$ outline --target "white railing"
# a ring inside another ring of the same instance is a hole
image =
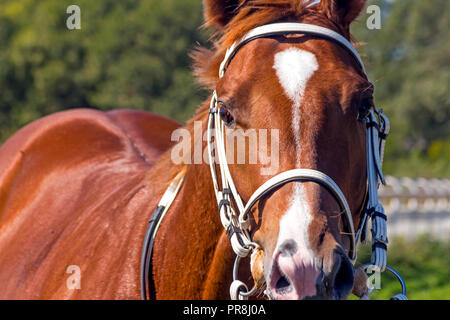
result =
[[[398,178],[387,175],[386,180],[387,185],[380,188],[380,198],[383,204],[388,217],[388,230],[391,235],[397,235],[407,237],[413,237],[423,234],[428,234],[438,238],[447,240],[450,239],[450,179]]]

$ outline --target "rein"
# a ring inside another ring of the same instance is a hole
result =
[[[371,264],[364,265],[382,273],[387,267],[391,273],[393,269],[386,265],[387,238],[386,217],[383,207],[378,198],[378,188],[380,183],[385,184],[382,168],[385,141],[390,129],[388,118],[379,110],[373,107],[366,118],[367,180],[366,201],[361,213],[361,222],[356,231],[354,226],[353,219],[347,200],[336,183],[324,173],[316,170],[299,168],[283,172],[271,178],[256,190],[245,205],[235,185],[229,169],[225,149],[225,125],[220,116],[216,91],[214,91],[210,102],[207,143],[209,162],[212,180],[221,222],[229,238],[236,257],[233,270],[233,281],[230,287],[230,295],[233,300],[244,300],[256,292],[256,286],[249,290],[245,283],[238,279],[240,259],[248,256],[252,250],[259,249],[259,245],[252,241],[249,230],[249,212],[260,199],[290,182],[313,182],[319,184],[329,191],[338,203],[343,212],[344,228],[350,239],[350,247],[347,254],[352,263],[356,262],[356,248],[358,240],[365,241],[368,220],[371,219],[372,247]],[[228,49],[219,71],[219,78],[223,77],[232,59],[244,45],[256,39],[289,34],[306,34],[330,40],[345,48],[356,60],[365,74],[365,69],[359,54],[349,41],[338,33],[323,27],[300,23],[274,23],[255,28]],[[153,243],[159,225],[182,184],[185,171],[183,171],[171,183],[149,222],[142,252],[141,265],[141,299],[147,299],[147,289],[154,299],[151,259]],[[406,298],[406,286],[403,294],[393,298],[399,299]],[[395,274],[404,287],[404,283],[399,274],[394,270]],[[218,157],[216,162],[216,152]]]
[[[152,260],[151,262],[154,242],[159,227],[164,217],[177,195],[183,183],[186,171],[185,167],[171,182],[168,188],[165,192],[149,221],[142,250],[140,272],[140,280],[141,296],[142,300],[147,300],[147,291],[148,289],[149,298],[153,300],[156,299],[152,271]]]

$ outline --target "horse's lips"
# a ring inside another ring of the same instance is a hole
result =
[[[273,260],[272,269],[268,281],[271,294],[276,299],[301,300],[307,297],[312,297],[317,295],[316,281],[321,271],[316,267],[312,261],[302,259],[301,255],[292,257],[285,257],[279,256]],[[290,286],[282,290],[277,290],[277,283],[282,276],[289,281]]]

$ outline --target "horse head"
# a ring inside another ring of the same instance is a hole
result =
[[[277,173],[301,168],[323,173],[332,179],[342,192],[352,213],[351,223],[357,226],[360,221],[359,214],[364,206],[367,185],[366,162],[366,123],[362,121],[373,104],[373,87],[369,82],[362,67],[346,48],[334,41],[309,34],[281,34],[253,39],[231,54],[220,77],[215,75],[228,47],[256,27],[276,22],[296,22],[323,27],[338,33],[346,39],[350,38],[350,25],[363,9],[366,1],[356,0],[347,1],[323,0],[319,3],[297,1],[235,1],[204,0],[206,24],[215,27],[222,36],[218,42],[215,52],[197,52],[197,75],[215,91],[218,113],[226,126],[234,129],[277,129],[277,151],[268,146],[268,153],[278,152],[279,158],[277,171],[269,175],[261,174],[262,164],[230,163],[228,169],[241,198],[246,202],[258,188]],[[266,294],[277,299],[332,298],[345,298],[353,288],[354,276],[352,261],[349,251],[353,250],[342,207],[328,187],[311,180],[297,180],[281,185],[262,197],[249,214],[249,230],[252,241],[258,245],[259,250],[254,250],[251,259],[252,276],[257,284],[266,283]]]

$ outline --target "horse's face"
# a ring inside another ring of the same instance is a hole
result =
[[[372,87],[356,62],[345,49],[330,41],[300,35],[256,40],[244,46],[236,55],[217,87],[218,99],[234,118],[235,126],[244,130],[253,129],[277,129],[279,134],[279,163],[274,174],[296,168],[306,168],[318,170],[328,175],[338,184],[348,201],[354,216],[355,226],[359,221],[357,215],[363,204],[366,185],[365,126],[357,117],[372,102]],[[263,248],[253,254],[251,266],[256,283],[265,282],[270,295],[278,299],[301,299],[309,297],[328,298],[345,298],[353,287],[353,267],[347,255],[349,244],[348,238],[344,233],[341,214],[338,204],[328,190],[313,182],[288,183],[259,203],[253,212],[251,230],[253,240]],[[230,170],[241,196],[246,199],[271,176],[261,175],[261,169],[264,165],[236,164],[230,166]],[[276,152],[268,142],[269,153]]]

